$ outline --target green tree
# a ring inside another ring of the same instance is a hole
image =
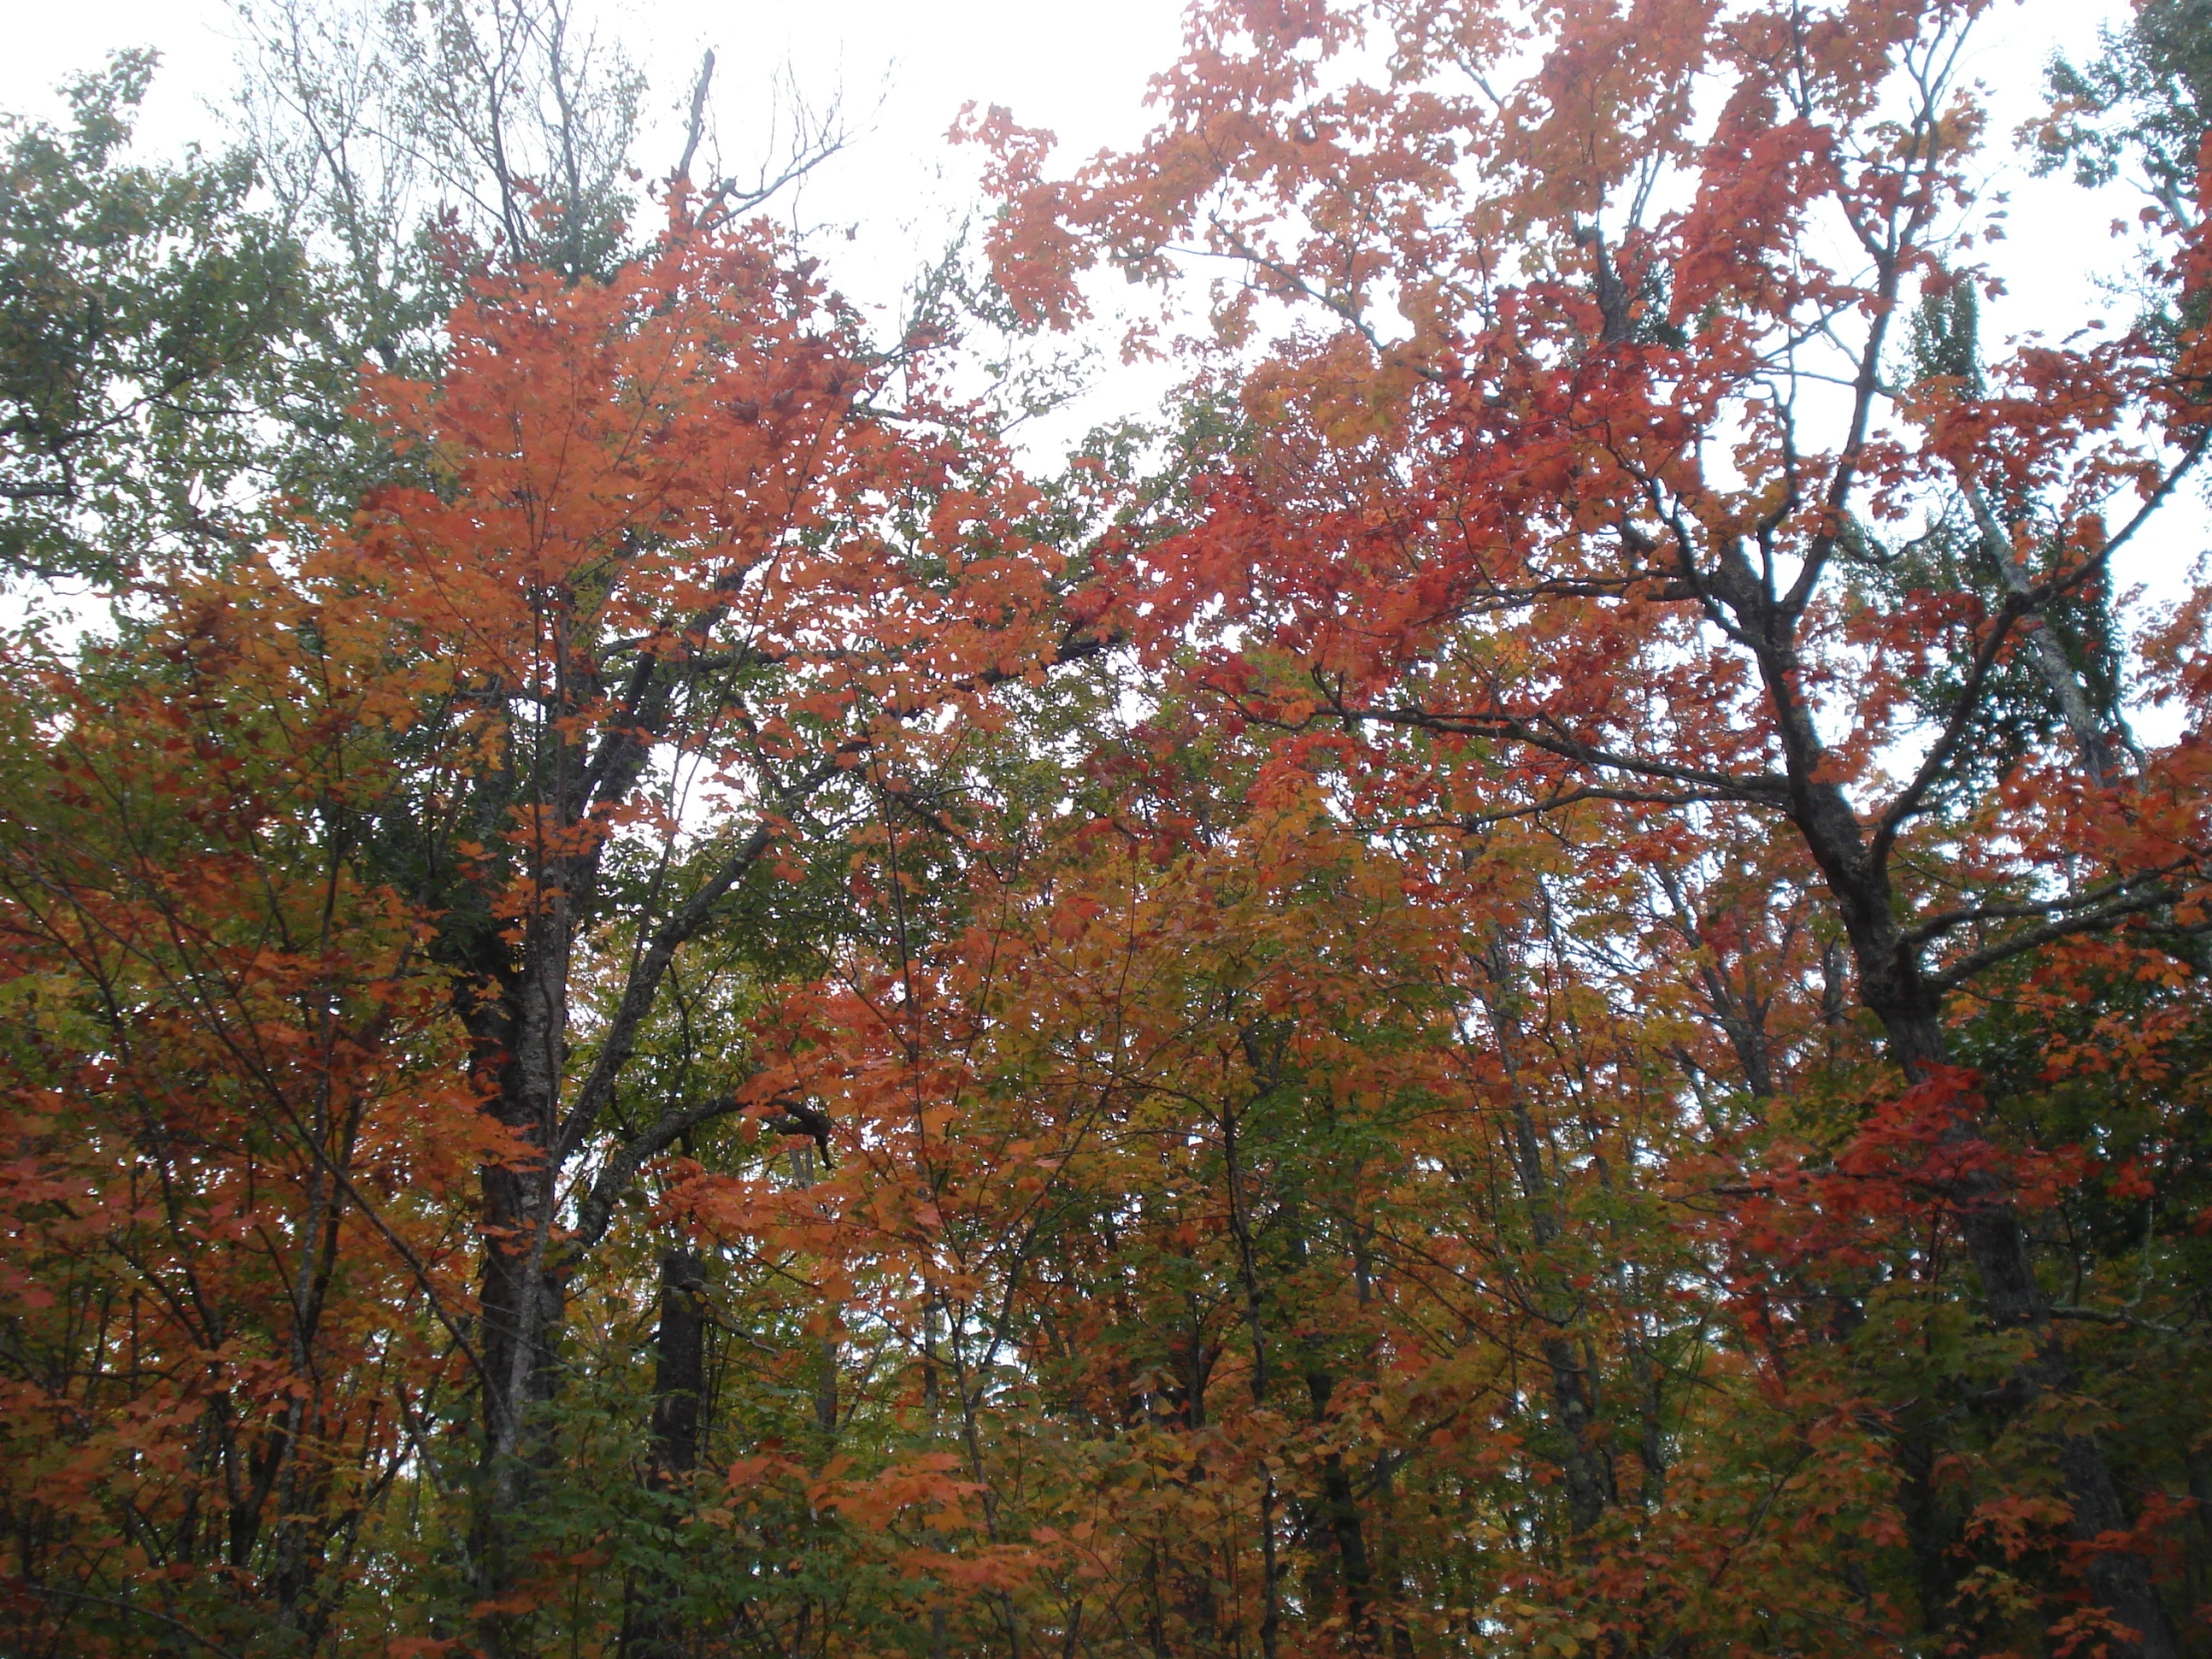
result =
[[[2054,102],[2052,118],[2036,136],[2044,172],[2069,166],[2078,182],[2095,188],[2130,174],[2178,223],[2192,224],[2200,146],[2212,121],[2212,4],[2205,0],[2145,0],[2124,26],[2100,31],[2100,55],[2082,67],[2059,55],[2049,65],[2048,82]]]
[[[326,420],[331,388],[310,370],[297,347],[315,333],[314,280],[298,242],[251,206],[255,164],[243,151],[212,159],[195,151],[173,166],[136,164],[127,158],[133,118],[156,66],[151,52],[117,53],[106,68],[69,85],[67,127],[0,117],[0,568],[18,578],[126,581],[158,558],[211,556],[252,530],[264,505],[275,439],[266,415],[312,404],[311,420]]]

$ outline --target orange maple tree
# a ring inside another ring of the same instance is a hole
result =
[[[2174,743],[2137,745],[2060,631],[2096,628],[2114,557],[2176,496],[2212,441],[2201,325],[2021,351],[1983,376],[1972,339],[1972,163],[1982,117],[1954,68],[1976,5],[1559,6],[1520,20],[1500,9],[1229,4],[1195,9],[1185,59],[1159,83],[1162,123],[1141,148],[1052,181],[1042,140],[997,111],[975,122],[1007,207],[994,234],[1002,281],[1041,317],[1075,315],[1089,264],[1168,283],[1188,256],[1226,258],[1242,278],[1213,289],[1212,328],[1234,367],[1241,443],[1203,479],[1197,522],[1134,547],[1099,583],[1100,614],[1166,655],[1192,647],[1227,716],[1275,734],[1279,753],[1334,774],[1373,822],[1469,836],[1501,819],[1609,804],[1632,814],[1568,820],[1666,870],[1762,817],[1785,825],[1852,961],[1857,1002],[1878,1022],[1918,1127],[1880,1155],[1886,1169],[1918,1147],[1917,1204],[1939,1210],[1974,1266],[1980,1314],[2009,1357],[1990,1386],[2007,1411],[2039,1418],[2083,1385],[2030,1243],[2038,1190],[1993,1143],[1989,1107],[1950,1084],[1952,1009],[1995,976],[2078,967],[2067,941],[2109,935],[2152,953],[2200,924],[2204,832],[2197,707],[2175,677],[2199,649],[2200,605],[2133,645],[2188,712]],[[2035,1430],[2081,1577],[2117,1648],[2164,1656],[2181,1650],[2103,1443],[2086,1425]],[[2159,279],[2182,317],[2202,316],[2202,220],[2168,212]],[[1921,1618],[1941,1629],[1954,1613],[1937,1577],[1925,1579]],[[1940,1561],[1952,1547],[1935,1522],[1913,1547]],[[1579,1387],[1556,1367],[1561,1417],[1579,1413]]]
[[[4,1059],[6,1281],[11,1327],[4,1409],[12,1565],[5,1598],[11,1652],[146,1652],[183,1637],[225,1649],[272,1630],[310,1650],[329,1638],[354,1577],[373,1554],[373,1516],[423,1453],[422,1437],[470,1383],[473,1242],[467,1195],[477,1169],[519,1151],[477,1107],[421,915],[358,868],[357,849],[393,785],[385,659],[351,650],[346,602],[310,603],[266,560],[250,560],[227,582],[184,585],[135,649],[104,648],[76,669],[36,652],[9,658],[9,823],[0,861],[11,1032]]]

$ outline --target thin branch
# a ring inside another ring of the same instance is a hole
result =
[[[2159,882],[2187,866],[2185,858],[2095,887],[2085,892],[2049,899],[1956,908],[1932,915],[1904,934],[1904,942],[1919,946],[1957,928],[1983,922],[2020,920],[2081,912],[2133,892],[2150,882]],[[2160,889],[2170,899],[2171,889]]]
[[[706,101],[716,65],[716,52],[710,48],[705,52],[690,102],[686,139],[682,154],[671,175],[672,180],[689,181],[693,163],[703,136]]]
[[[757,825],[724,859],[713,875],[655,928],[650,944],[632,968],[594,1065],[565,1118],[549,1155],[556,1168],[575,1153],[610,1099],[618,1076],[634,1051],[637,1037],[657,998],[659,986],[679,948],[708,924],[723,897],[757,864],[775,841],[775,822],[788,816],[841,769],[835,756],[821,761],[800,780],[782,792]]]
[[[1930,985],[1938,992],[1953,990],[1975,975],[2012,957],[2066,937],[2103,929],[2118,921],[2164,907],[2180,896],[2177,889],[2165,886],[2058,919],[2023,931],[1975,952],[1930,978]]]
[[[155,1621],[170,1628],[189,1640],[226,1659],[239,1659],[233,1652],[171,1615],[121,1599],[35,1583],[25,1578],[13,1575],[0,1581],[37,1595],[66,1599],[110,1608]]]

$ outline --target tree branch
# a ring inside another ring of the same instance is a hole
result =
[[[2066,937],[2099,930],[2130,916],[2155,910],[2173,902],[2180,895],[2175,888],[2163,886],[2026,929],[1973,953],[1928,979],[1931,986],[1939,993],[1952,990],[1979,973],[2014,956]]]
[[[563,1121],[551,1155],[556,1167],[574,1155],[611,1097],[617,1077],[634,1052],[637,1037],[656,1000],[659,987],[678,949],[708,923],[720,901],[769,849],[774,839],[774,820],[787,816],[840,769],[834,756],[822,761],[780,795],[753,830],[729,852],[715,872],[656,928],[645,951],[632,968],[595,1063]]]
[[[722,1095],[686,1108],[672,1109],[608,1157],[595,1178],[589,1192],[579,1205],[575,1247],[580,1250],[594,1247],[608,1232],[616,1205],[644,1165],[676,1143],[686,1133],[704,1123],[735,1114],[744,1106],[736,1095]]]

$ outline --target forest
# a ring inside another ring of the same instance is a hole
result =
[[[765,148],[724,155],[713,53],[667,99],[682,142],[649,145],[647,79],[571,0],[261,0],[239,15],[251,72],[225,147],[150,158],[132,139],[158,61],[127,49],[67,89],[66,115],[0,121],[0,1652],[12,1659],[2208,1659],[2212,1654],[2212,0],[2139,0],[1999,124],[1972,53],[2015,14],[1980,0],[1193,0],[1133,145],[1073,158],[1020,109],[971,107],[947,140],[982,181],[973,219],[888,319],[840,290],[836,251],[783,206],[846,147],[845,116],[793,94]],[[2031,314],[1988,181],[2005,166],[2077,192],[2105,314]],[[1174,394],[1041,463],[1023,424],[1063,404],[1109,314],[1112,351],[1173,368]]]

